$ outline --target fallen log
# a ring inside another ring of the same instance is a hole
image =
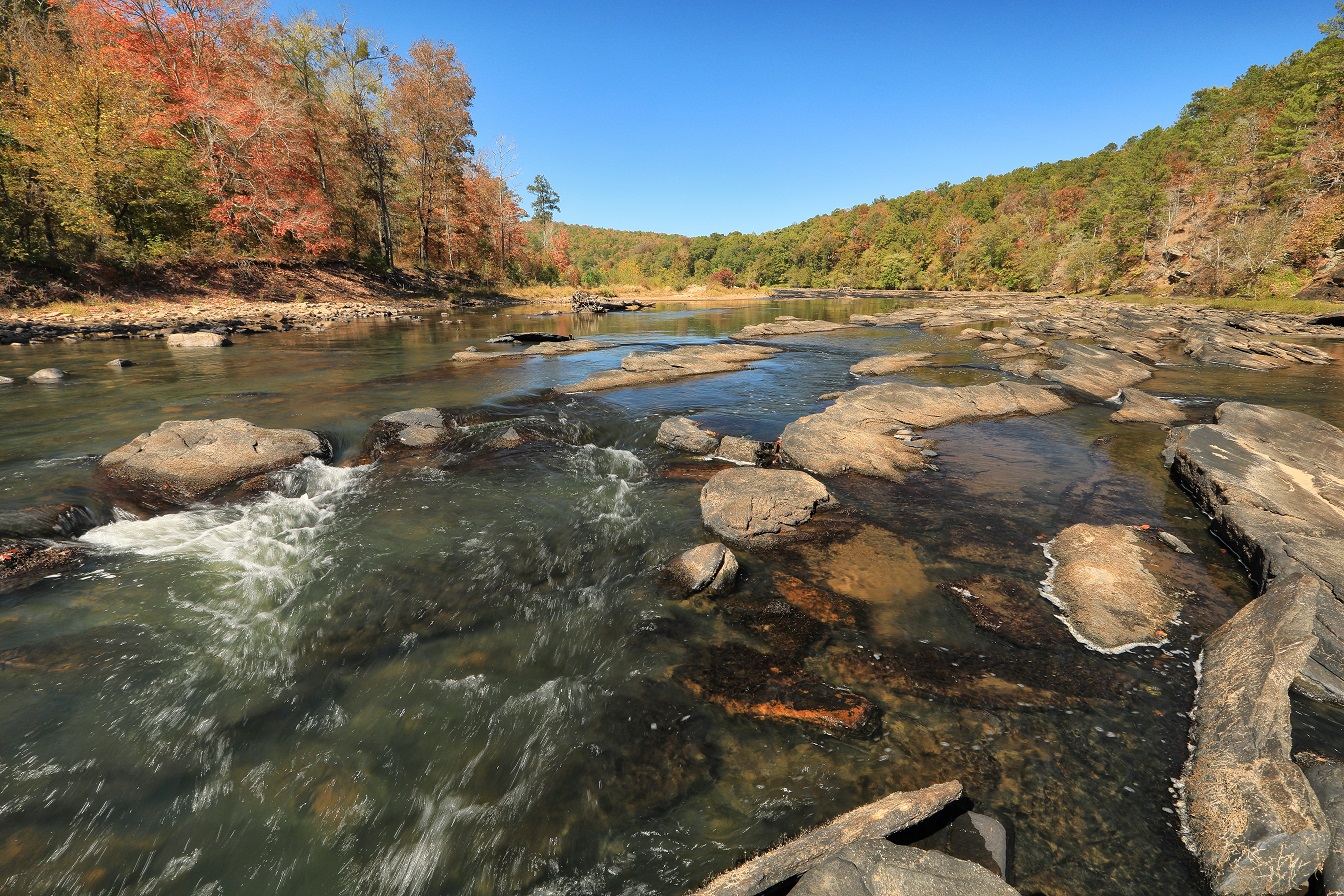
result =
[[[846,846],[860,840],[884,837],[894,832],[903,830],[932,816],[962,795],[961,783],[955,780],[912,792],[898,792],[847,813],[721,875],[696,892],[692,896],[753,896],[774,885],[799,875],[834,855]]]
[[[646,303],[631,299],[608,299],[582,291],[578,291],[573,294],[571,301],[573,310],[580,312],[601,313],[631,311],[651,307],[651,303]]]

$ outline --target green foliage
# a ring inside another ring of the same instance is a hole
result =
[[[537,174],[533,183],[527,186],[526,190],[535,195],[532,204],[534,222],[548,222],[554,220],[555,214],[559,212],[559,197],[545,176]]]

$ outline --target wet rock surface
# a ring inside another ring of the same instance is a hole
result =
[[[32,507],[9,511],[0,511],[0,538],[74,538],[82,535],[99,524],[92,511],[81,505],[67,503]]]
[[[992,419],[1020,415],[1042,415],[1066,409],[1070,405],[1051,389],[1006,381],[989,385],[957,387],[923,386],[901,383],[863,386],[843,394],[822,413],[804,417],[789,424],[781,436],[782,454],[799,467],[825,476],[851,472],[902,482],[908,472],[922,467],[926,461],[917,447],[892,438],[892,434],[906,427],[929,429],[971,420]]]
[[[1317,798],[1331,833],[1331,845],[1321,873],[1321,892],[1326,896],[1344,896],[1344,762],[1312,754],[1299,753],[1294,757]]]
[[[1119,525],[1105,526],[1077,524],[1065,530],[1046,548],[1055,564],[1041,592],[1062,610],[1071,631],[1083,644],[1104,653],[1120,653],[1142,646],[1155,646],[1164,643],[1182,605],[1149,570],[1154,553],[1131,527]]]
[[[577,383],[556,387],[559,393],[578,393],[665,383],[689,377],[739,371],[756,361],[764,360],[781,350],[769,347],[733,344],[687,345],[670,351],[640,351],[629,354],[622,361],[620,369],[598,372]]]
[[[245,485],[247,481],[296,464],[308,457],[327,458],[331,449],[323,438],[306,430],[267,430],[235,417],[223,420],[169,421],[104,456],[96,465],[100,475],[125,492],[139,494],[150,507],[157,502],[180,506],[204,499],[229,486]]]
[[[793,659],[762,653],[744,645],[726,643],[705,648],[677,669],[674,677],[694,694],[734,715],[743,715],[764,720],[801,723],[840,733],[863,735],[872,732],[880,723],[880,711],[873,702],[859,694],[831,686]]]
[[[473,347],[454,353],[450,360],[459,364],[469,364],[523,360],[533,357],[554,357],[591,351],[603,348],[603,344],[593,340],[574,339],[558,341],[538,341],[522,351],[481,351]],[[528,340],[513,339],[509,342]]]
[[[82,565],[88,551],[78,545],[33,539],[20,539],[0,536],[0,595],[34,583],[43,578],[75,569]]]
[[[771,466],[777,457],[774,443],[760,441],[743,437],[725,436],[713,453],[716,458],[732,461],[739,464],[757,466]]]
[[[1185,352],[1195,359],[1204,362],[1260,370],[1280,369],[1300,363],[1315,364],[1327,364],[1332,362],[1332,356],[1314,347],[1286,342],[1257,339],[1230,327],[1211,325],[1198,325],[1187,328],[1182,334],[1185,344]]]
[[[1150,423],[1168,425],[1186,421],[1187,415],[1181,408],[1170,402],[1134,388],[1125,388],[1120,391],[1122,407],[1110,416],[1111,421],[1119,423]]]
[[[657,444],[679,451],[702,456],[712,454],[719,446],[719,436],[711,431],[707,430],[688,418],[680,417],[665,420],[660,426],[655,440]]]
[[[948,584],[945,588],[969,614],[978,626],[992,632],[1013,644],[1029,648],[1049,648],[1062,646],[1071,642],[1068,632],[1041,598],[1036,587],[1021,581],[994,575],[983,575]]]
[[[1038,378],[1057,383],[1094,400],[1108,400],[1126,387],[1150,378],[1153,374],[1147,366],[1116,352],[1085,345],[1058,343],[1051,350],[1061,365],[1060,369],[1043,370],[1036,374]]]
[[[1291,761],[1292,738],[1288,689],[1317,644],[1313,631],[1320,583],[1307,575],[1285,580],[1251,603],[1211,636],[1205,648],[1191,734],[1192,749],[1182,775],[1183,811],[1187,839],[1217,894],[1274,894],[1296,892],[1324,865],[1332,840],[1324,814],[1301,769]]]
[[[729,541],[756,547],[769,547],[798,535],[798,528],[809,521],[817,510],[835,502],[824,485],[801,471],[740,468],[720,471],[702,489],[700,503],[703,522],[707,528]]]
[[[1019,892],[1006,884],[1003,879],[977,864],[948,856],[941,852],[897,845],[880,838],[852,843],[801,877],[791,892],[795,896],[1010,896]]]
[[[664,569],[664,574],[675,589],[684,597],[700,595],[714,596],[728,592],[735,583],[738,571],[738,563],[733,553],[720,543],[712,543],[690,549],[669,562]]]
[[[1230,401],[1218,407],[1216,424],[1200,424],[1171,430],[1164,456],[1174,478],[1191,493],[1197,505],[1213,518],[1213,529],[1241,556],[1263,587],[1278,579],[1305,573],[1321,580],[1315,635],[1320,641],[1297,685],[1301,691],[1323,699],[1344,703],[1344,610],[1339,603],[1344,591],[1344,482],[1340,473],[1344,452],[1344,432],[1316,418],[1296,412]]]

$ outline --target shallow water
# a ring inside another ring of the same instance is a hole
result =
[[[699,478],[652,442],[663,417],[686,413],[723,432],[772,439],[791,419],[821,409],[817,396],[854,385],[850,364],[883,351],[936,350],[947,367],[909,371],[912,382],[962,384],[1000,378],[966,343],[911,327],[772,341],[789,350],[746,371],[656,387],[552,399],[544,390],[612,366],[629,350],[706,341],[779,314],[836,319],[889,309],[892,302],[771,302],[719,309],[691,307],[592,318],[536,317],[523,308],[258,336],[225,350],[174,351],[149,340],[0,348],[0,376],[56,365],[73,374],[68,384],[0,390],[0,510],[57,500],[96,503],[89,480],[95,458],[166,419],[240,416],[264,426],[299,426],[326,432],[351,463],[370,422],[417,405],[486,410],[494,428],[524,427],[545,437],[518,449],[449,459],[430,468],[300,465],[275,493],[250,504],[114,522],[85,536],[98,553],[86,568],[0,599],[0,777],[0,891],[19,893],[679,894],[788,834],[887,793],[957,776],[974,802],[1013,829],[1017,882],[1025,894],[1199,892],[1202,885],[1177,835],[1169,780],[1180,772],[1198,641],[1252,594],[1246,579],[1160,465],[1161,430],[1110,424],[1106,407],[1080,407],[1051,417],[956,426],[936,433],[939,471],[902,486],[850,477],[830,483],[842,505],[823,541],[768,556],[744,553],[740,593],[718,606],[674,602],[659,588],[655,566],[707,538],[698,517]],[[1110,659],[1070,645],[1054,650],[1021,649],[979,629],[939,585],[990,572],[1036,583],[1047,569],[1040,541],[1079,520],[1169,527],[1197,549],[1192,601],[1171,645]],[[859,628],[836,627],[808,654],[807,667],[880,703],[883,730],[868,740],[727,715],[687,693],[670,674],[691,652],[727,639],[762,645],[750,621],[770,601],[773,574],[784,571],[861,601],[867,617]],[[1241,397],[1304,410],[1344,425],[1338,367],[1255,373],[1189,365],[1174,356],[1145,387],[1208,414],[1219,400]],[[450,354],[501,332],[545,329],[601,340],[603,351],[462,369]],[[1344,751],[1330,715],[1299,704],[1298,725],[1316,751]],[[899,655],[924,671],[906,684],[864,674],[852,656]],[[1022,686],[1028,703],[961,691],[966,668]],[[138,362],[125,370],[102,366],[118,354]]]

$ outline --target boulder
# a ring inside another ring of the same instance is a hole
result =
[[[850,373],[857,376],[883,376],[898,373],[914,367],[929,366],[930,359],[934,357],[933,353],[925,352],[908,352],[889,355],[879,356],[863,360],[851,366]]]
[[[603,344],[592,340],[574,339],[574,340],[554,342],[543,342],[529,347],[521,353],[525,356],[542,356],[549,357],[590,351],[603,348]]]
[[[847,329],[857,326],[852,323],[844,324],[818,320],[802,320],[789,316],[781,316],[773,322],[746,326],[740,331],[731,335],[731,338],[743,340],[770,338],[780,336],[791,336],[830,332],[839,329]]]
[[[1094,399],[1103,401],[1113,398],[1123,388],[1152,377],[1151,371],[1147,366],[1119,353],[1091,346],[1065,343],[1057,343],[1052,349],[1062,368],[1040,371],[1036,377],[1060,384],[1073,391]]]
[[[691,692],[733,714],[773,721],[810,725],[838,733],[865,735],[874,731],[880,722],[880,710],[872,701],[854,692],[833,687],[791,658],[763,653],[741,644],[727,643],[706,648],[675,671],[674,677]]]
[[[782,453],[798,466],[819,474],[832,476],[848,471],[902,482],[907,471],[921,468],[925,461],[916,447],[894,440],[889,434],[908,427],[929,429],[967,421],[1029,414],[1039,415],[1062,410],[1070,405],[1049,388],[1005,381],[981,386],[948,387],[893,383],[863,386],[845,393],[821,413],[800,418],[787,426],[781,437]]]
[[[1182,606],[1149,571],[1152,554],[1133,528],[1121,525],[1103,526],[1078,524],[1065,529],[1045,548],[1054,565],[1042,587],[1042,594],[1062,610],[1067,627],[1082,644],[1108,655],[1128,651],[1137,647],[1162,645]]]
[[[1025,357],[999,363],[998,366],[1001,371],[1024,378],[1030,378],[1046,367],[1045,362],[1038,358]]]
[[[725,436],[714,453],[715,457],[746,465],[759,466],[769,466],[777,457],[774,443],[759,441],[747,438],[732,436]]]
[[[1200,661],[1201,674],[1191,729],[1191,750],[1179,783],[1186,840],[1209,879],[1214,893],[1229,896],[1294,893],[1321,869],[1330,851],[1331,837],[1326,818],[1301,769],[1291,761],[1291,711],[1288,688],[1314,650],[1317,597],[1323,586],[1311,576],[1301,575],[1282,581],[1246,606],[1209,638]]]
[[[733,553],[720,543],[710,543],[688,550],[667,564],[664,571],[669,582],[685,597],[700,595],[715,596],[725,593],[733,588],[738,571],[738,563]]]
[[[1123,405],[1109,417],[1113,422],[1122,423],[1134,422],[1168,425],[1186,421],[1186,414],[1181,408],[1170,402],[1134,388],[1121,389],[1120,398]]]
[[[107,362],[106,366],[116,368],[125,368],[135,366],[135,362],[124,358],[118,358]]]
[[[45,368],[35,372],[28,377],[29,382],[42,383],[54,383],[63,381],[67,375],[65,371],[57,368]]]
[[[239,418],[218,420],[168,421],[104,456],[97,464],[98,473],[116,486],[139,494],[149,506],[161,503],[181,506],[208,498],[228,487],[241,486],[252,490],[265,485],[248,481],[296,464],[308,457],[329,458],[331,450],[325,439],[310,431],[295,429],[280,430],[264,429]]]
[[[1321,888],[1322,896],[1344,896],[1344,763],[1311,754],[1299,753],[1295,758],[1317,798],[1331,833],[1331,847],[1322,869]]]
[[[912,842],[903,838],[898,842],[924,850],[935,850],[949,856],[977,864],[1004,880],[1010,879],[1011,846],[1009,832],[1004,823],[998,819],[979,812],[967,811],[956,816],[948,824],[932,834]]]
[[[893,844],[885,839],[877,838],[853,842],[802,876],[790,892],[794,896],[1015,896],[1018,892],[999,877],[977,864],[948,856],[942,853]]]
[[[12,511],[0,512],[0,538],[74,538],[79,537],[98,525],[93,513],[83,505],[65,504],[56,504],[21,509]]]
[[[935,815],[962,795],[962,786],[957,780],[910,792],[897,792],[847,813],[797,837],[721,875],[696,892],[692,896],[754,896],[827,861],[852,844],[881,838],[909,828]]]
[[[796,535],[798,527],[810,520],[817,509],[833,504],[834,500],[824,485],[802,471],[741,467],[718,472],[702,489],[700,504],[704,526],[727,540],[752,547],[770,547]]]
[[[166,344],[171,347],[223,347],[232,345],[231,340],[221,334],[206,331],[189,333],[172,333],[167,336]]]
[[[16,381],[12,378],[3,376],[0,376],[0,385],[5,385],[14,383]]]
[[[660,426],[656,438],[657,444],[676,450],[701,456],[711,454],[718,448],[719,440],[717,434],[704,429],[697,423],[687,418],[679,417],[666,419]]]
[[[754,361],[764,360],[781,350],[769,347],[732,344],[687,345],[670,351],[635,351],[622,359],[620,369],[594,373],[581,382],[557,387],[558,392],[566,394],[665,383],[688,377],[743,370]]]
[[[1344,432],[1307,414],[1229,401],[1217,409],[1216,424],[1200,424],[1172,429],[1163,456],[1177,482],[1190,492],[1197,505],[1213,519],[1212,529],[1239,554],[1263,589],[1279,578],[1306,573],[1322,580],[1316,619],[1317,648],[1295,685],[1299,691],[1314,697],[1344,703],[1344,584],[1344,484],[1340,471],[1344,466]]]
[[[438,408],[424,407],[393,413],[380,418],[369,431],[365,438],[362,460],[366,462],[386,456],[409,453],[440,446],[450,438],[450,422]]]

